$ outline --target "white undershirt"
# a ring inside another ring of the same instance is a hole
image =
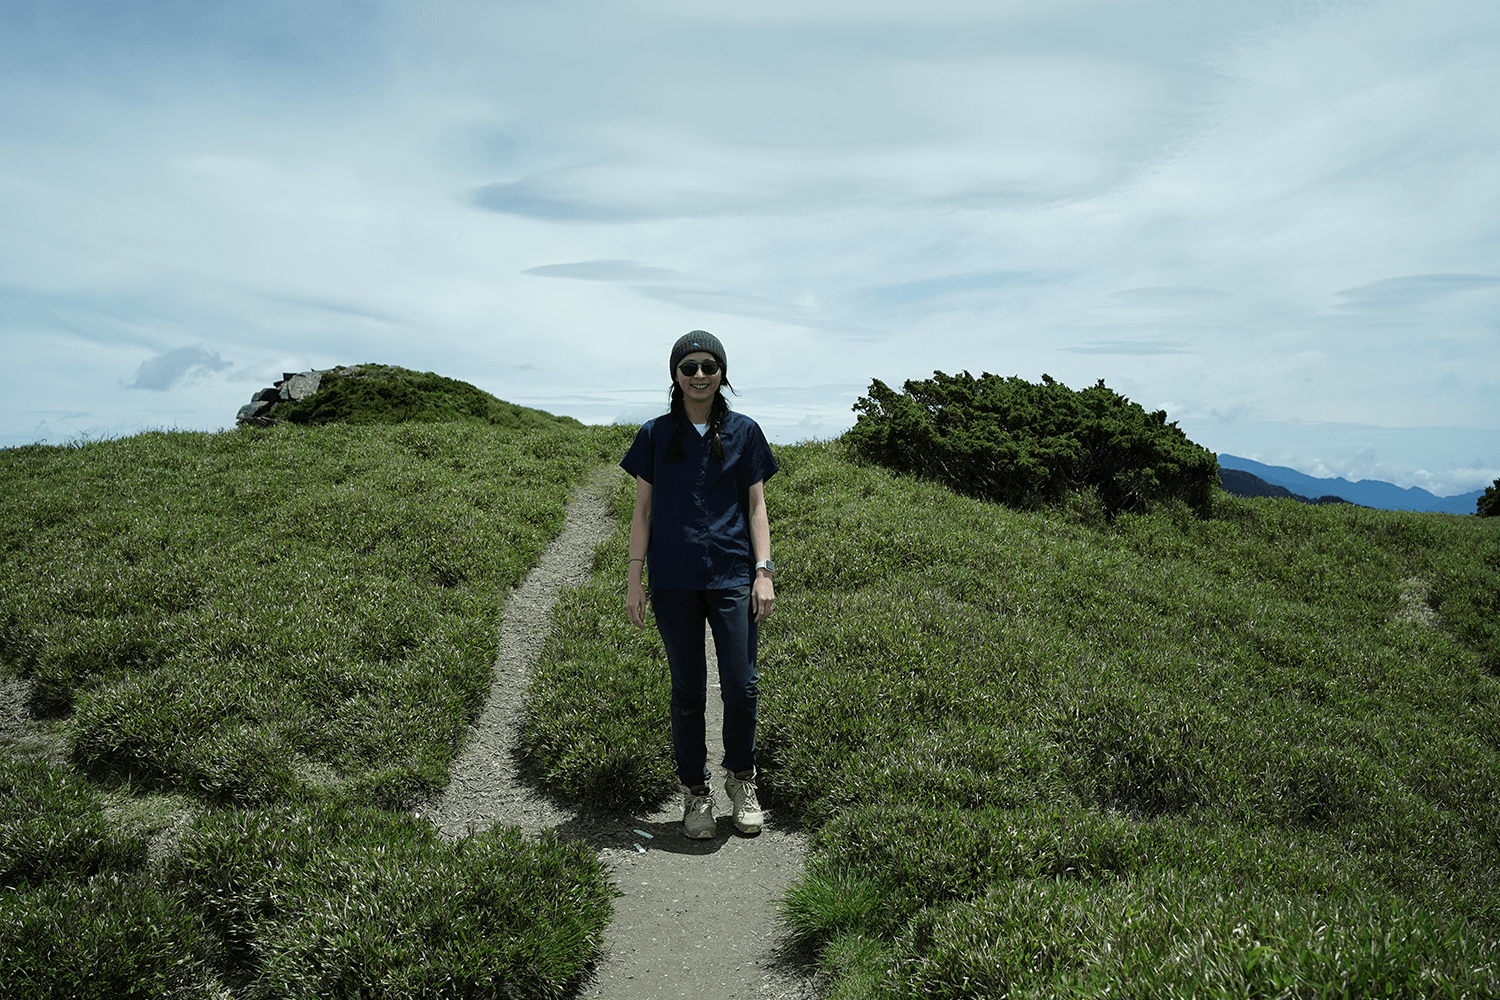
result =
[[[701,424],[693,424],[701,436],[706,436],[707,430],[709,425],[706,422]]]

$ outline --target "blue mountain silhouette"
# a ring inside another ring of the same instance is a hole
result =
[[[1484,490],[1477,490],[1449,497],[1440,497],[1420,488],[1402,488],[1384,481],[1362,480],[1352,483],[1342,478],[1319,478],[1306,475],[1288,467],[1272,466],[1237,456],[1220,454],[1218,460],[1221,468],[1245,471],[1273,484],[1305,497],[1338,496],[1352,503],[1379,509],[1473,514],[1476,510],[1476,502]]]

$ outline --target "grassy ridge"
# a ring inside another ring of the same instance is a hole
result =
[[[792,934],[817,948],[840,996],[1351,995],[1488,996],[1500,986],[1500,681],[1496,681],[1500,531],[1485,520],[1217,498],[1208,520],[1172,507],[1107,523],[1087,496],[1049,512],[1014,512],[845,460],[837,444],[778,449],[782,470],[768,491],[777,557],[779,610],[762,639],[764,799],[800,813],[814,834],[813,860],[785,903]],[[660,799],[671,787],[662,662],[652,639],[622,625],[623,531],[595,586],[571,595],[531,703],[574,706],[566,726],[548,726],[539,710],[527,735],[540,772],[564,796],[608,786],[619,801]],[[590,745],[619,752],[589,758]]]
[[[500,984],[522,996],[555,996],[596,955],[610,896],[597,860],[577,847],[544,841],[520,848],[503,834],[446,845],[426,824],[392,812],[445,785],[448,766],[489,685],[500,604],[561,526],[564,502],[587,468],[620,448],[618,431],[435,424],[252,429],[220,434],[156,433],[71,447],[29,447],[0,451],[0,662],[28,680],[37,737],[0,746],[0,996],[115,996],[136,985],[150,995],[338,996],[491,996]],[[180,830],[180,851],[152,862],[147,845],[169,827]]]
[[[470,384],[428,372],[418,372],[396,366],[364,364],[324,372],[316,392],[298,401],[278,401],[262,416],[302,424],[327,424],[476,423],[516,431],[566,428],[578,430],[584,426],[576,419],[510,403]]]

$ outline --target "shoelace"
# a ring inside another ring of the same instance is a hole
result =
[[[754,779],[745,780],[736,778],[735,780],[741,792],[741,800],[744,806],[748,808],[759,809],[756,783]]]

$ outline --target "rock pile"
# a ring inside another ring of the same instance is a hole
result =
[[[252,397],[250,402],[239,409],[236,419],[237,423],[258,426],[267,426],[280,422],[266,414],[274,404],[284,401],[298,401],[316,392],[326,371],[314,370],[300,373],[284,373],[283,378],[270,387],[257,391]]]

